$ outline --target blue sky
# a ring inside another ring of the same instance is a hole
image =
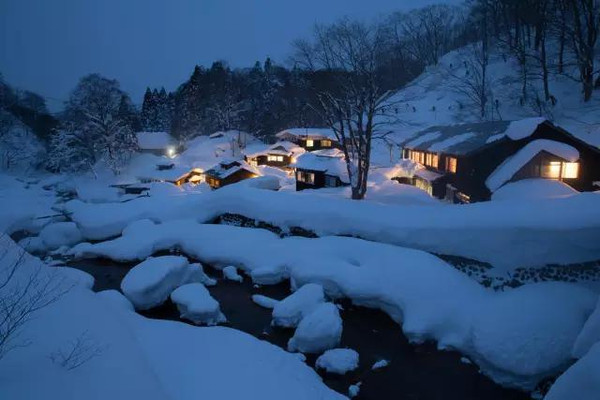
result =
[[[51,109],[57,109],[81,76],[88,73],[97,72],[120,81],[123,88],[131,94],[135,103],[140,103],[145,86],[164,86],[170,91],[187,78],[196,64],[210,65],[215,59],[225,59],[233,66],[248,66],[268,56],[283,63],[290,54],[290,44],[294,39],[309,35],[315,22],[330,22],[344,16],[371,20],[388,12],[439,2],[434,0],[296,0],[87,0],[0,0],[0,71],[9,83],[20,88],[34,90],[47,97]]]

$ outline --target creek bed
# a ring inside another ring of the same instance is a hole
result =
[[[398,324],[381,311],[352,305],[349,301],[341,301],[343,325],[343,334],[340,346],[355,349],[360,354],[360,364],[357,370],[342,376],[319,372],[326,384],[340,393],[347,394],[350,385],[362,382],[358,399],[420,399],[427,400],[450,399],[463,400],[530,399],[526,393],[501,387],[478,372],[477,365],[461,362],[462,356],[457,352],[437,350],[434,343],[415,345],[409,343]],[[220,271],[204,265],[207,274],[218,280],[217,285],[208,288],[212,296],[220,303],[221,309],[227,318],[227,326],[247,333],[285,349],[293,330],[271,327],[271,310],[260,307],[251,300],[252,294],[260,294],[280,300],[290,294],[289,282],[266,286],[255,286],[247,276],[241,284],[223,279]],[[105,259],[89,259],[69,262],[69,266],[80,269],[93,275],[96,280],[93,290],[119,289],[120,282],[133,264],[121,264]],[[179,321],[179,314],[174,304],[167,300],[162,306],[140,313],[146,317]],[[373,371],[370,367],[381,358],[391,362],[387,367]],[[313,368],[317,356],[307,354],[306,363]]]

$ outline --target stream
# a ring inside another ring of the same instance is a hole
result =
[[[480,373],[477,366],[464,361],[460,353],[449,351],[438,351],[434,343],[410,344],[398,324],[381,311],[352,305],[349,301],[340,301],[343,324],[343,333],[340,346],[355,349],[360,355],[359,369],[343,376],[318,372],[329,387],[346,395],[350,385],[362,382],[357,399],[384,399],[463,400],[530,399],[526,393],[501,387]],[[260,307],[251,300],[251,295],[260,294],[281,300],[291,293],[288,282],[267,286],[255,286],[246,275],[243,283],[233,282],[222,278],[221,272],[204,264],[205,273],[218,280],[217,285],[208,288],[212,296],[217,300],[228,321],[225,325],[247,333],[285,349],[289,339],[293,334],[292,329],[271,328],[271,310]],[[95,278],[94,290],[119,289],[120,281],[134,264],[121,264],[105,259],[89,259],[68,262],[69,266],[88,272]],[[180,321],[176,306],[168,300],[162,306],[139,313],[150,318]],[[373,363],[382,359],[388,360],[390,364],[383,369],[371,370]],[[313,368],[317,357],[313,355],[307,355],[306,363]]]

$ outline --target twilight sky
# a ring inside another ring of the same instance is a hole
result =
[[[233,66],[248,66],[268,56],[281,63],[290,55],[290,43],[296,38],[309,35],[315,22],[330,22],[344,16],[366,19],[372,19],[391,11],[442,2],[436,0],[175,0],[0,0],[0,70],[7,82],[16,87],[35,91],[45,96],[51,109],[58,109],[79,78],[88,73],[97,72],[120,81],[123,88],[131,94],[135,103],[139,104],[146,86],[164,86],[171,91],[190,75],[195,64],[210,65],[215,59],[225,59]]]

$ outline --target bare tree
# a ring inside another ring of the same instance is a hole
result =
[[[15,250],[15,246],[6,246],[0,258],[0,360],[13,349],[29,345],[29,341],[21,336],[25,325],[34,317],[35,313],[57,301],[73,287],[67,284],[56,271],[51,271],[38,262],[36,266],[26,265],[26,254],[23,249]],[[10,239],[0,237],[0,241],[5,241]]]
[[[53,353],[49,356],[54,363],[70,371],[77,368],[103,353],[103,347],[97,344],[97,342],[89,335],[88,331],[85,331],[69,343],[63,348]]]
[[[366,193],[370,161],[371,145],[373,140],[384,137],[387,133],[382,130],[382,126],[387,122],[387,111],[391,109],[389,101],[396,91],[383,89],[378,72],[377,57],[380,51],[379,28],[348,20],[343,20],[331,26],[316,26],[312,48],[308,51],[305,41],[298,51],[298,58],[304,58],[302,65],[331,72],[333,83],[330,88],[321,91],[317,94],[318,104],[314,106],[323,114],[323,118],[334,132],[343,149],[352,190],[352,199],[363,199]]]

